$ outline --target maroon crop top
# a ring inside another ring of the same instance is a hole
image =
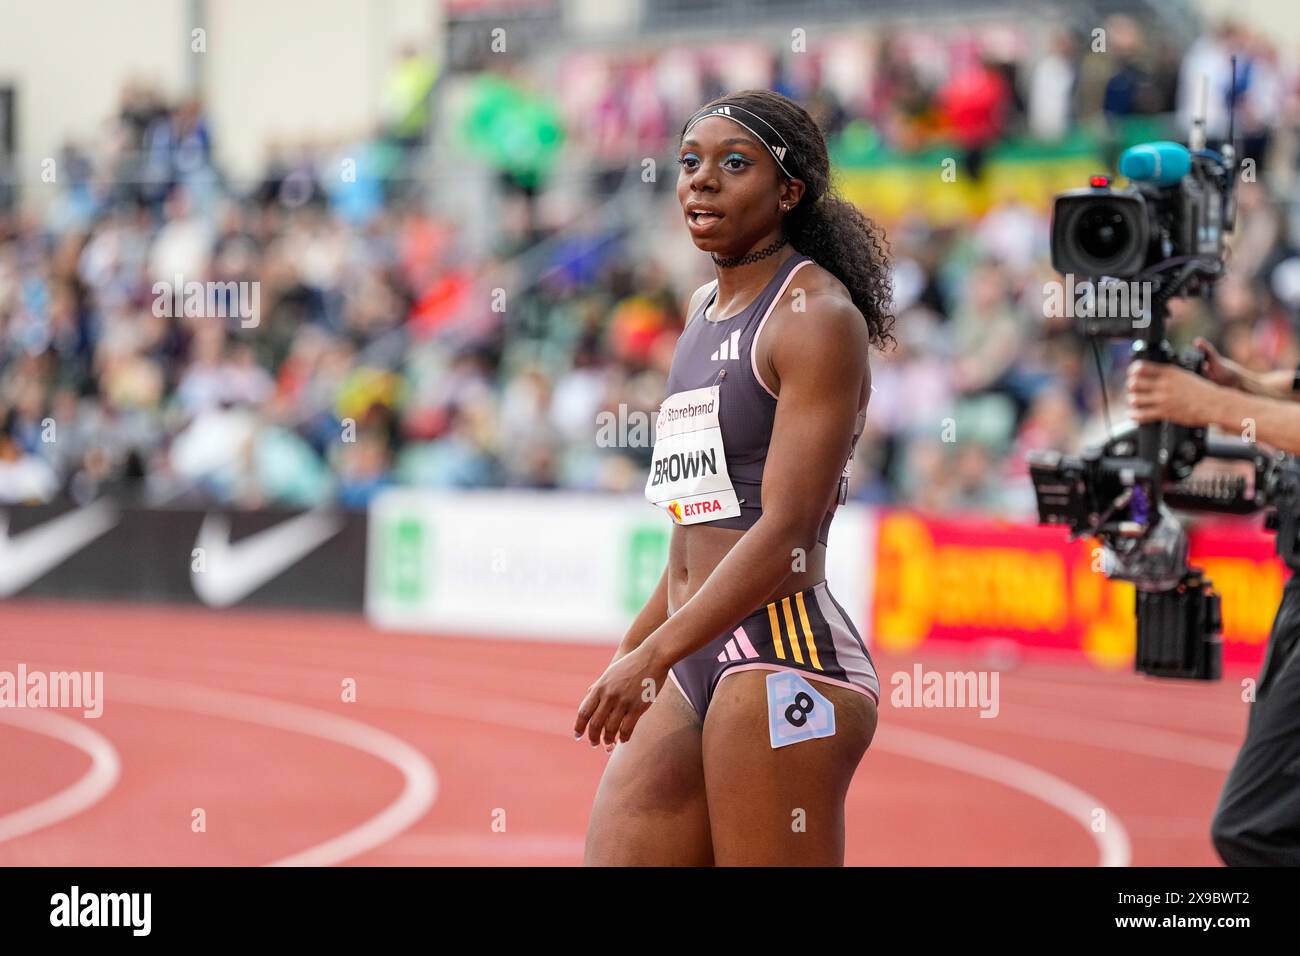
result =
[[[715,415],[725,459],[725,473],[716,484],[708,484],[710,467],[717,467],[716,452],[704,439],[677,454],[657,454],[646,488],[646,497],[672,513],[677,523],[707,523],[718,527],[747,530],[762,514],[761,484],[778,399],[758,375],[753,344],[796,273],[813,260],[797,252],[784,261],[756,298],[743,311],[718,322],[703,317],[716,297],[716,286],[689,320],[676,345],[656,434],[656,444],[664,440],[666,414],[676,421],[690,414]],[[712,494],[678,495],[670,499],[653,492],[675,479],[677,489],[698,472],[711,493],[729,477],[736,498],[721,491],[723,502],[736,501],[740,514],[708,518],[709,509],[721,510]],[[859,414],[840,480],[838,494],[819,528],[818,541],[825,544],[836,506],[845,501],[854,448],[865,423],[865,408]],[[675,396],[685,392],[694,397],[671,408]],[[714,419],[701,418],[702,436]],[[716,409],[709,400],[716,385]]]

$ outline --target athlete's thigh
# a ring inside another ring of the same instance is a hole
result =
[[[618,744],[610,757],[597,792],[588,827],[585,856],[586,865],[709,865],[713,862],[701,754],[701,724],[693,708],[670,681],[637,723],[629,741]]]
[[[813,687],[834,706],[835,734],[772,748],[769,728],[766,671],[754,670],[728,674],[719,682],[709,706],[703,733],[703,753],[715,863],[719,865],[842,865],[844,850],[844,801],[851,778],[875,731],[877,706],[870,698],[850,689],[813,681]]]

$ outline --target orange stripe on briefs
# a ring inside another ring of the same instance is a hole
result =
[[[787,625],[793,653],[795,661],[800,664],[806,663],[803,658],[796,631],[793,619],[791,602],[789,597],[782,598],[782,604],[784,615]]]
[[[795,596],[802,626],[812,665],[819,670],[823,669],[820,663],[813,633],[812,633],[804,601],[803,592],[797,592]]]
[[[785,660],[786,658],[783,641],[781,635],[780,627],[775,608],[775,603],[771,603],[767,607],[773,642],[777,657],[781,660]]]

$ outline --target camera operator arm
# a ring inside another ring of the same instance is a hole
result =
[[[1140,362],[1129,367],[1128,388],[1134,420],[1149,428],[1148,423],[1173,422],[1180,425],[1195,427],[1214,425],[1230,434],[1248,435],[1255,440],[1292,454],[1300,454],[1300,407],[1293,401],[1251,393],[1219,385],[1175,365],[1164,363]]]
[[[1293,402],[1216,387],[1217,392],[1214,413],[1209,422],[1226,431],[1239,433],[1253,423],[1254,439],[1291,454],[1300,454],[1300,406]]]
[[[1216,384],[1261,396],[1284,399],[1300,400],[1300,368],[1293,370],[1284,369],[1261,372],[1253,371],[1232,360],[1225,357],[1204,337],[1197,337],[1193,344],[1204,356],[1203,374]]]
[[[1286,400],[1300,400],[1300,389],[1295,388],[1300,375],[1297,371],[1281,370],[1262,372],[1253,372],[1243,369],[1236,385],[1241,391],[1258,396]]]

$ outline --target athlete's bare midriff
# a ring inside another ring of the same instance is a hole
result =
[[[746,532],[741,530],[695,525],[691,526],[674,526],[670,542],[668,565],[668,614],[672,614],[695,594],[726,555]],[[818,542],[798,564],[803,570],[789,572],[779,585],[759,606],[825,581],[825,545]],[[800,555],[790,555],[789,564],[794,567]]]

